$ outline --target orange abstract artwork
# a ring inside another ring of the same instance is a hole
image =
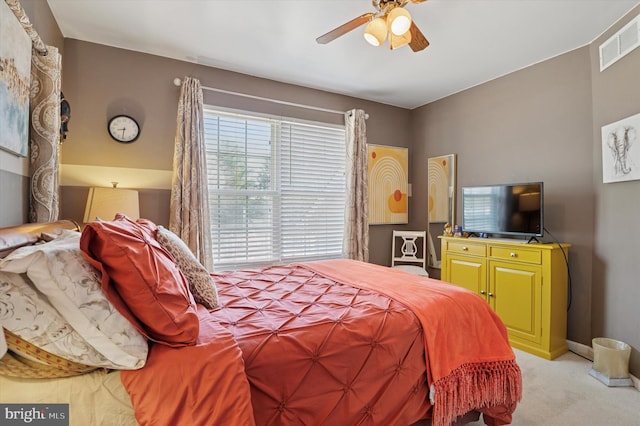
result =
[[[402,148],[368,144],[368,190],[369,224],[401,224],[408,223],[408,148]]]

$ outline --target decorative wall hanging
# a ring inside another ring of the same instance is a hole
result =
[[[31,40],[14,14],[4,1],[0,1],[0,61],[0,135],[0,148],[17,155],[26,157],[28,150],[29,108],[31,53]]]
[[[60,96],[60,115],[61,125],[60,129],[61,139],[61,143],[66,138],[66,134],[68,131],[68,127],[69,121],[71,117],[70,104],[65,98],[63,93],[61,91]]]
[[[368,154],[367,170],[368,174],[368,198],[369,224],[408,224],[408,148],[402,148],[369,144],[367,148]]]
[[[640,148],[638,138],[638,133],[640,130],[640,114],[634,115],[602,127],[602,151],[603,173],[603,183],[609,183],[636,180],[640,179]]]

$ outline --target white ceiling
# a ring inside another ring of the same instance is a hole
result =
[[[432,0],[419,4],[409,3],[406,8],[431,45],[423,51],[414,53],[408,46],[392,51],[387,46],[374,47],[366,43],[359,28],[325,45],[316,44],[315,38],[366,12],[374,11],[371,0],[47,0],[64,37],[154,54],[407,108],[414,108],[590,43],[640,2],[636,0]]]

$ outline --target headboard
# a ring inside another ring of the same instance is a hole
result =
[[[0,228],[0,258],[4,257],[12,251],[23,246],[33,244],[41,239],[42,233],[49,233],[53,234],[60,233],[63,229],[80,231],[80,226],[75,221],[69,220],[60,220],[55,222],[36,223],[32,223]]]

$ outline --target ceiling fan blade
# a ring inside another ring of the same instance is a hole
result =
[[[422,50],[429,46],[429,42],[418,28],[412,20],[410,28],[411,38],[409,45],[414,52],[417,52]]]
[[[326,44],[364,24],[369,21],[374,14],[370,12],[371,13],[366,13],[336,28],[321,36],[316,39],[317,43],[322,44]]]
[[[428,0],[411,0],[412,3],[417,4],[422,3]]]

